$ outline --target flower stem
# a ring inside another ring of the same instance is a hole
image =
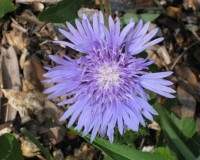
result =
[[[104,0],[104,2],[103,4],[103,0],[100,0],[100,9],[104,15],[104,18],[105,24],[108,28],[108,18],[111,14],[111,8],[110,1],[108,0]]]
[[[111,16],[111,8],[110,1],[108,0],[104,0],[104,3],[106,15],[108,18],[110,14]]]

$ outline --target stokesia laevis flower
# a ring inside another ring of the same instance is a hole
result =
[[[86,55],[76,59],[72,59],[66,55],[62,58],[52,55],[49,57],[59,65],[53,68],[47,68],[48,72],[43,76],[47,78],[46,83],[55,83],[57,84],[44,91],[49,94],[48,98],[52,98],[60,96],[73,96],[71,98],[57,104],[59,105],[74,104],[62,115],[61,120],[69,118],[68,127],[72,126],[76,122],[76,129],[83,132],[83,137],[91,132],[91,140],[92,142],[98,133],[103,138],[106,134],[112,144],[114,137],[114,129],[116,126],[122,135],[128,127],[134,131],[138,131],[139,125],[145,126],[145,118],[153,120],[152,115],[157,115],[156,111],[148,102],[148,96],[145,90],[149,90],[166,97],[171,98],[175,97],[171,93],[176,92],[168,87],[172,82],[162,79],[172,74],[172,72],[168,72],[148,73],[148,66],[155,62],[153,61],[148,61],[148,58],[137,58],[133,56],[137,54],[151,46],[161,42],[164,38],[158,38],[150,41],[158,31],[157,27],[148,33],[149,22],[143,25],[142,19],[136,24],[132,21],[120,31],[120,19],[115,23],[111,17],[109,17],[109,30],[104,24],[103,14],[100,11],[99,14],[94,14],[92,26],[85,14],[82,21],[75,20],[76,28],[67,22],[69,31],[59,30],[69,41],[55,41],[55,43],[61,44],[69,47]]]

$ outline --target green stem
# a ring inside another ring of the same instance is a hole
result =
[[[108,23],[108,18],[111,14],[111,6],[109,0],[104,0],[104,6],[103,4],[103,0],[100,0],[100,9],[102,12],[104,16],[105,25],[108,27],[109,26]]]
[[[108,18],[110,14],[111,16],[111,8],[110,1],[109,0],[105,0],[104,3],[106,15]]]

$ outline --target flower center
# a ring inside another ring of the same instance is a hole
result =
[[[118,66],[115,64],[111,64],[111,65],[107,63],[106,63],[98,69],[97,78],[96,76],[98,83],[106,90],[110,88],[108,87],[115,86],[119,86],[120,73],[119,70]]]

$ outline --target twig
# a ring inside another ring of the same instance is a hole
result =
[[[183,56],[186,52],[194,46],[198,44],[199,42],[200,44],[200,41],[197,41],[193,43],[186,48],[179,56],[174,62],[172,66],[171,65],[170,70],[173,70],[175,66]]]
[[[31,23],[33,23],[37,25],[42,26],[46,24],[48,24],[44,22],[40,22],[39,19],[38,21],[36,17],[25,15],[21,15],[23,16],[16,15],[17,18],[25,20]]]

